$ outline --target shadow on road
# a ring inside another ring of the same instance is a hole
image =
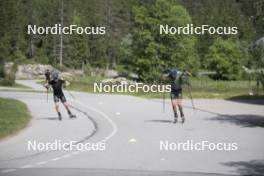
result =
[[[207,120],[218,121],[222,123],[230,123],[236,125],[238,125],[244,127],[264,127],[264,116],[248,114],[244,114],[240,115],[219,115],[215,117],[209,119]]]
[[[59,120],[58,117],[40,117],[42,118],[38,118],[35,120]],[[73,119],[67,118],[62,118],[62,120],[71,120]]]
[[[152,122],[165,123],[173,123],[173,121],[171,120],[145,120],[145,122]]]
[[[33,176],[37,175],[40,176],[47,176],[45,175],[54,176],[69,176],[73,175],[84,176],[227,176],[227,175],[212,173],[187,172],[167,171],[160,171],[130,170],[124,169],[120,170],[116,169],[99,169],[79,168],[27,168],[25,169],[19,170],[19,172],[14,172],[13,171],[12,176],[22,176],[20,175]]]
[[[252,175],[257,176],[264,175],[264,160],[252,160],[248,162],[240,161],[242,162],[228,162],[223,164],[223,165],[231,167],[235,167],[236,169],[236,173],[238,173],[240,175]]]
[[[255,96],[251,97],[247,95],[243,96],[238,96],[227,99],[226,100],[240,103],[253,104],[260,105],[264,105],[264,95],[259,96]]]

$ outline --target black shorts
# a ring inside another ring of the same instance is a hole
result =
[[[57,103],[59,102],[60,99],[62,103],[66,102],[66,99],[64,95],[63,94],[61,95],[54,95],[54,102]]]
[[[178,89],[176,90],[172,90],[171,93],[171,99],[181,99],[182,97],[182,89]]]

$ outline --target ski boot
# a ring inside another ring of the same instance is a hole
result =
[[[58,113],[59,121],[63,120],[62,119],[62,116],[60,112]]]
[[[70,113],[69,116],[71,119],[76,118],[76,115],[74,115]]]
[[[178,116],[177,112],[174,112],[174,119],[173,123],[176,124],[178,121]]]
[[[184,116],[180,117],[182,118],[181,124],[182,122],[182,124],[185,123],[185,117]]]

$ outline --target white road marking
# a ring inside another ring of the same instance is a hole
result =
[[[26,168],[30,168],[34,166],[32,165],[26,165],[19,167],[22,169]]]
[[[84,150],[80,150],[80,152],[86,152],[86,150],[82,149]]]
[[[131,143],[135,143],[136,141],[136,139],[134,138],[132,138],[128,141]]]
[[[71,98],[70,100],[73,102],[93,111],[96,112],[102,116],[112,125],[113,129],[113,131],[107,136],[102,140],[99,142],[105,142],[114,136],[118,130],[118,129],[115,123],[103,112],[85,104],[84,104],[77,100],[75,100]]]
[[[166,158],[161,158],[161,161],[164,161],[165,159]]]
[[[121,113],[120,112],[116,112],[116,115],[120,115]]]
[[[59,158],[54,158],[50,160],[55,161],[62,159],[58,157]]]
[[[2,170],[1,172],[6,173],[16,171],[16,169],[4,169],[6,170]]]
[[[104,113],[101,111],[97,110],[97,109],[84,104],[76,100],[72,99],[69,99],[72,101],[82,106],[98,113],[104,117],[112,126],[113,127],[113,131],[107,136],[102,140],[99,142],[104,142],[108,140],[109,139],[114,136],[117,131],[117,127],[115,123]],[[71,157],[71,154],[66,154],[60,157],[63,157],[61,158],[55,158],[51,159],[51,161],[55,161],[59,160],[63,158],[66,158]],[[38,165],[40,165],[48,163],[48,161],[43,161],[45,162],[41,162],[35,163]],[[81,150],[83,151],[76,152],[72,152],[72,154],[76,155],[80,153],[78,152],[86,152],[86,150]]]
[[[76,151],[71,153],[74,155],[76,155],[80,153]]]
[[[36,165],[41,165],[49,163],[46,161],[41,161],[41,162],[36,163]]]
[[[61,157],[67,158],[71,156],[70,154],[66,154]]]
[[[95,108],[84,104],[79,101],[78,101],[74,99],[70,98],[71,101],[95,112],[96,112],[102,116],[110,123],[113,128],[112,132],[108,135],[102,140],[98,143],[103,142],[105,142],[111,138],[117,133],[118,129],[115,123],[111,120],[109,116],[108,116],[103,112]],[[49,162],[47,161],[40,161],[42,162],[37,162],[36,165],[41,165],[46,164]],[[16,169],[7,169],[5,170],[0,171],[2,172],[10,172],[18,170]],[[19,168],[21,169],[26,168],[33,167],[32,165],[25,165],[21,167]],[[54,158],[49,161],[55,161],[63,159],[59,157],[58,158]],[[66,158],[71,156],[70,154],[68,155],[63,155],[62,157]],[[73,152],[73,154],[77,155],[79,152]],[[104,104],[102,103],[104,102],[99,102],[100,105]],[[120,115],[120,112],[115,113],[118,115]],[[85,152],[87,150],[84,150],[80,152]]]

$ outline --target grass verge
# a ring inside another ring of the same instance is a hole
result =
[[[11,99],[8,99],[0,98],[0,139],[12,134],[25,127],[26,126],[30,119],[30,115],[27,108],[25,104],[19,101]]]
[[[12,86],[4,84],[0,81],[0,86],[7,87],[18,88],[31,89],[31,88],[24,85],[23,85],[16,83],[13,85]]]
[[[263,90],[259,92],[257,96],[255,93],[253,95],[249,95],[250,92],[255,92],[256,82],[252,81],[251,82],[247,81],[215,81],[208,78],[194,78],[190,80],[191,87],[191,95],[190,93],[188,87],[184,85],[183,92],[184,98],[189,98],[192,96],[194,98],[218,99],[228,99],[236,97],[246,99],[264,99],[264,94]],[[94,93],[93,86],[94,82],[99,82],[105,78],[97,77],[81,77],[79,78],[75,78],[71,80],[71,85],[67,89],[71,90],[87,92]],[[114,94],[129,95],[142,97],[149,98],[163,98],[164,95],[167,99],[169,97],[169,93],[165,93],[165,95],[162,93],[151,93],[139,92],[135,93],[131,92],[124,93],[115,93]],[[113,94],[113,93],[104,93],[107,94]]]

